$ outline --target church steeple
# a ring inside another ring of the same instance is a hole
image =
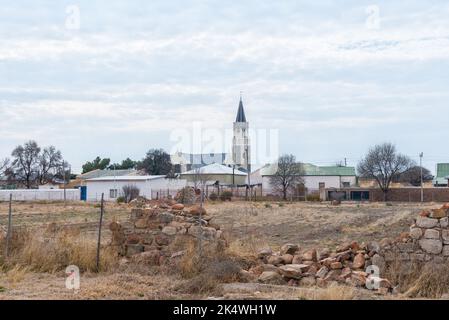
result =
[[[243,104],[242,100],[242,96],[240,96],[240,100],[239,104],[238,111],[236,119],[236,122],[246,122],[246,119]]]
[[[246,119],[242,99],[242,94],[240,94],[240,100],[236,120],[234,123],[234,132],[232,152],[232,163],[236,166],[241,170],[245,170],[250,171],[250,165],[251,161],[250,156],[251,154],[250,149],[249,128],[249,124]]]

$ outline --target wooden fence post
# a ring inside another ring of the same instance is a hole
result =
[[[98,239],[97,248],[96,265],[97,273],[100,269],[100,254],[101,238],[101,234],[103,218],[104,210],[104,193],[102,193],[101,198],[101,202],[100,219],[99,226]]]
[[[9,205],[8,223],[7,238],[5,252],[5,257],[7,258],[9,255],[9,251],[11,238],[12,232],[12,193],[10,194]]]

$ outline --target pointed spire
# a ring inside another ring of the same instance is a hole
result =
[[[244,111],[242,99],[242,93],[240,93],[240,100],[238,110],[236,121],[237,122],[246,122],[245,112]]]

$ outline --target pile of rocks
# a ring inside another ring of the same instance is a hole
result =
[[[211,223],[212,217],[208,215],[205,209],[196,205],[188,208],[183,205],[170,200],[166,201],[147,201],[142,199],[138,199],[132,203],[131,215],[128,222],[121,224],[116,222],[112,222],[109,227],[112,233],[111,245],[115,247],[124,256],[128,257],[139,255],[147,261],[157,265],[162,263],[164,259],[173,255],[169,250],[169,246],[177,236],[189,236],[207,241],[225,241],[220,227]]]
[[[327,249],[318,251],[314,249],[302,251],[298,245],[290,244],[286,244],[282,246],[280,251],[275,253],[270,249],[263,249],[258,253],[259,264],[247,271],[259,277],[258,281],[263,283],[296,285],[303,286],[318,286],[323,287],[333,282],[340,282],[356,286],[366,286],[367,280],[371,276],[367,271],[368,266],[375,264],[380,264],[384,263],[384,259],[380,254],[380,246],[375,242],[367,244],[358,244],[356,241],[339,246],[335,251],[331,252]],[[378,290],[382,292],[387,292],[392,287],[389,281],[385,279],[379,278],[378,282],[379,286]]]
[[[383,239],[379,242],[361,243],[354,242],[341,245],[332,252],[328,249],[319,251],[314,249],[301,252],[300,246],[293,244],[284,244],[279,252],[273,252],[269,248],[261,250],[258,255],[258,264],[247,271],[258,277],[259,282],[275,284],[301,285],[308,286],[312,285],[325,286],[332,282],[339,282],[371,289],[376,289],[381,293],[386,293],[393,289],[391,282],[382,277],[388,265],[396,261],[405,268],[409,268],[411,263],[449,263],[449,203],[440,208],[422,211],[414,221],[409,232],[405,232],[395,239]]]

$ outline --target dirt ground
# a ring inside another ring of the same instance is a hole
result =
[[[352,240],[362,242],[396,236],[406,230],[421,209],[439,207],[437,203],[418,204],[400,203],[387,204],[383,203],[344,203],[338,206],[333,206],[327,203],[274,203],[219,202],[207,204],[206,208],[214,223],[220,225],[232,246],[244,244],[255,249],[268,245],[275,248],[285,243],[297,243],[303,248],[332,248],[345,241]],[[188,299],[207,298],[206,296],[186,294],[178,289],[184,280],[178,275],[161,274],[154,270],[137,271],[127,268],[119,268],[113,272],[108,272],[99,274],[89,273],[81,275],[81,289],[77,292],[65,289],[65,272],[47,273],[38,273],[24,268],[0,273],[0,299]],[[35,202],[35,203],[13,203],[13,225],[42,228],[51,223],[62,225],[71,225],[81,229],[83,233],[95,237],[98,228],[99,210],[98,205],[81,203],[57,203]],[[304,292],[293,292],[287,288],[275,288],[267,291],[263,289],[256,290],[257,296],[252,293],[251,298],[286,298],[299,299],[304,298]],[[106,225],[112,220],[127,221],[130,210],[127,205],[107,204],[104,219]],[[232,291],[229,286],[216,294],[218,298],[245,298],[245,293],[239,288]],[[0,203],[0,227],[6,227],[8,207],[7,203]],[[111,238],[106,227],[102,241],[106,242]],[[361,294],[350,293],[349,297],[364,297],[363,291]]]

